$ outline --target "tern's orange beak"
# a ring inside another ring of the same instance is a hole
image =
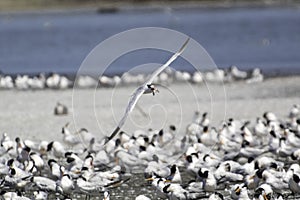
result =
[[[241,191],[241,188],[239,187],[235,189],[235,192],[238,193]]]

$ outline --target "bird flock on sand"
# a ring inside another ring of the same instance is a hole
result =
[[[122,126],[142,95],[149,93],[155,94],[157,90],[153,84],[155,78],[183,52],[189,40],[188,38],[181,48],[163,65],[152,73],[150,77],[136,90],[130,100],[123,117],[116,128],[110,136],[99,139],[84,127],[72,134],[68,122],[62,129],[62,141],[34,141],[17,137],[13,141],[6,132],[2,134],[0,152],[0,193],[2,199],[82,199],[83,197],[109,200],[112,193],[116,188],[124,188],[137,174],[144,174],[144,181],[138,180],[141,189],[149,188],[152,192],[151,199],[208,199],[212,200],[225,199],[242,199],[275,200],[290,198],[300,198],[300,106],[296,103],[285,118],[279,119],[273,112],[266,112],[254,122],[230,118],[222,122],[217,126],[211,125],[208,113],[195,112],[192,122],[186,126],[185,131],[181,131],[174,125],[157,130],[137,130],[131,133],[122,131]],[[131,199],[145,200],[150,198],[142,194],[136,196],[133,192],[125,197],[122,189],[119,197]],[[67,114],[67,110],[59,103],[55,109],[54,114]]]
[[[116,76],[111,77],[103,75],[97,79],[88,75],[78,75],[75,80],[72,79],[67,76],[54,73],[47,75],[47,76],[43,73],[36,76],[22,75],[18,75],[15,77],[3,74],[0,73],[0,89],[34,90],[40,90],[48,88],[61,90],[75,87],[85,89],[85,88],[106,87],[124,86],[133,85],[139,85],[145,82],[146,78],[147,78],[145,74],[134,75],[126,72],[121,76],[114,75]],[[248,72],[239,70],[236,66],[232,66],[225,70],[219,69],[202,73],[198,71],[192,73],[172,70],[168,68],[157,76],[153,81],[153,83],[168,84],[175,82],[189,82],[195,84],[201,84],[205,81],[215,83],[223,83],[237,81],[244,81],[247,83],[253,83],[262,82],[264,78],[259,68],[256,68]]]
[[[132,194],[126,199],[212,199],[239,199],[243,200],[252,199],[270,200],[275,199],[300,198],[300,124],[299,105],[294,105],[285,118],[279,119],[273,112],[266,112],[254,121],[246,121],[229,118],[216,127],[211,125],[208,113],[195,112],[193,119],[183,132],[179,132],[176,126],[172,125],[160,130],[137,130],[131,133],[123,131],[105,145],[106,137],[99,139],[86,129],[82,128],[75,133],[70,132],[69,123],[62,127],[61,141],[36,141],[18,138],[11,139],[7,133],[3,133],[1,140],[0,155],[0,190],[2,199],[80,199],[84,198],[113,199],[112,192],[125,186],[138,174],[144,174],[144,180],[137,180],[141,188],[149,190],[153,193],[149,196]]]

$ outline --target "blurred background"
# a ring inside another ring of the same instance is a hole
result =
[[[256,67],[260,67],[266,76],[279,76],[300,74],[300,2],[291,0],[240,1],[226,0],[228,1],[211,0],[177,1],[173,0],[165,1],[127,0],[123,1],[99,0],[0,0],[0,70],[6,74],[35,74],[43,72],[54,72],[66,74],[75,74],[85,57],[97,44],[113,35],[126,30],[139,27],[163,27],[173,29],[188,35],[199,42],[213,58],[219,68],[227,68],[234,64],[245,71]],[[136,65],[155,62],[162,63],[171,55],[167,52],[145,50],[124,56],[112,64],[107,72],[109,74],[119,74]],[[185,65],[178,60],[176,68],[180,70],[185,70]]]

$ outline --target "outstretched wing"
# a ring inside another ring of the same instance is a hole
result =
[[[115,137],[117,133],[118,133],[128,117],[129,114],[134,108],[139,99],[147,88],[147,85],[152,83],[156,76],[159,74],[167,67],[183,52],[187,45],[190,39],[191,38],[188,38],[179,50],[163,65],[152,73],[149,79],[141,86],[137,89],[131,97],[127,107],[124,115],[120,121],[118,125],[111,135],[108,137],[105,143],[105,144]]]
[[[168,61],[163,65],[153,72],[149,78],[145,83],[145,85],[149,84],[153,84],[152,83],[156,76],[157,76],[167,67],[180,55],[182,54],[182,53],[185,49],[190,39],[189,37],[182,46]]]
[[[111,140],[119,131],[124,124],[126,120],[127,119],[129,114],[134,108],[139,99],[142,95],[144,92],[146,88],[142,85],[137,89],[136,90],[131,97],[128,104],[125,112],[123,116],[115,130],[113,132],[107,139],[105,143],[105,144]]]

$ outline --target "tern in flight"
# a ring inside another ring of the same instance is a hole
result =
[[[144,84],[137,88],[131,97],[127,107],[124,115],[121,119],[118,125],[111,135],[106,140],[105,144],[111,140],[120,130],[121,128],[124,124],[128,116],[132,111],[136,105],[138,101],[143,94],[147,94],[152,93],[154,96],[158,90],[152,83],[156,76],[157,76],[167,67],[184,51],[190,39],[191,38],[188,38],[179,50],[164,64],[156,70],[155,70]]]

